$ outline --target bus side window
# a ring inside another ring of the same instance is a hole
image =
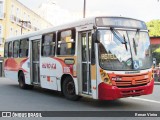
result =
[[[14,41],[13,44],[13,57],[16,58],[19,56],[19,41],[17,40],[18,41]]]
[[[4,52],[4,56],[5,58],[8,57],[8,43],[5,43]]]
[[[8,57],[12,57],[13,50],[12,49],[12,42],[9,42],[8,47]]]
[[[57,51],[57,55],[74,55],[75,53],[75,29],[71,29],[73,30],[67,30],[58,32],[58,36]]]
[[[55,33],[51,33],[49,34],[43,35],[42,40],[42,54],[41,52],[42,56],[47,56],[45,57],[50,56],[54,56],[55,52],[55,42],[56,34]]]
[[[24,58],[22,57],[27,57],[28,55],[29,44],[29,40],[27,39],[22,39],[24,40],[20,40],[20,46],[19,53],[19,57]]]

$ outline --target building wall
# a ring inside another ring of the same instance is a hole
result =
[[[16,36],[21,34],[24,34],[30,32],[36,31],[38,30],[47,28],[52,26],[52,24],[51,24],[42,18],[37,14],[22,4],[16,0],[0,0],[0,56],[3,56],[3,51],[4,43],[6,38]],[[22,22],[19,21],[28,21],[27,23],[23,23],[23,27],[21,30]],[[3,11],[1,8],[3,2]],[[22,33],[21,32],[22,29]]]
[[[151,37],[150,40],[152,45],[155,44],[160,44],[160,37]]]

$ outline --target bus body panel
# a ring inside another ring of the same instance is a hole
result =
[[[136,71],[127,71],[125,74],[124,70],[123,72],[111,71],[104,70],[104,71],[100,68],[99,71],[102,71],[104,72],[101,73],[99,72],[99,75],[105,73],[107,74],[109,78],[112,83],[112,85],[109,85],[103,82],[104,80],[102,79],[106,76],[99,78],[98,91],[98,99],[105,100],[114,100],[119,98],[130,97],[143,95],[147,95],[152,93],[153,91],[154,81],[152,77],[152,69],[143,70],[138,73],[134,73]],[[128,73],[132,73],[133,74],[127,74]],[[114,80],[117,79],[118,77],[118,80]]]
[[[30,58],[15,58],[17,59],[11,58],[7,58],[9,59],[5,59],[4,64],[4,66],[5,76],[11,79],[18,80],[18,73],[19,71],[23,71],[26,77],[27,74],[26,81],[28,81],[30,75],[29,72],[30,74],[29,70],[30,71],[28,67],[28,59]]]
[[[119,88],[115,86],[111,86],[104,83],[100,83],[98,89],[98,99],[103,100],[113,100],[126,97],[132,97],[136,96],[145,95],[152,94],[153,90],[154,82],[153,78],[147,85],[143,86],[133,87],[123,88]]]

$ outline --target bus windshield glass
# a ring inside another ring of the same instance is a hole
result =
[[[110,30],[106,30],[102,29],[104,30],[99,30],[98,33],[100,38],[99,49],[99,57],[100,65],[103,69],[112,70],[141,70],[149,68],[151,68],[152,64],[152,59],[151,55],[150,42],[149,37],[147,32],[143,32],[138,30],[137,31],[117,30],[112,29]]]

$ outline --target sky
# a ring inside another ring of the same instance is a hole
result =
[[[115,16],[120,16],[133,18],[142,20],[146,22],[147,22],[154,19],[160,19],[160,0],[158,3],[158,0],[86,0],[86,17],[95,16],[95,15]],[[72,13],[76,13],[76,12],[83,17],[83,4],[84,0],[55,0],[57,5],[69,12]],[[46,0],[18,0],[22,3],[28,7],[34,10],[40,6],[41,4],[42,3],[48,1]]]

